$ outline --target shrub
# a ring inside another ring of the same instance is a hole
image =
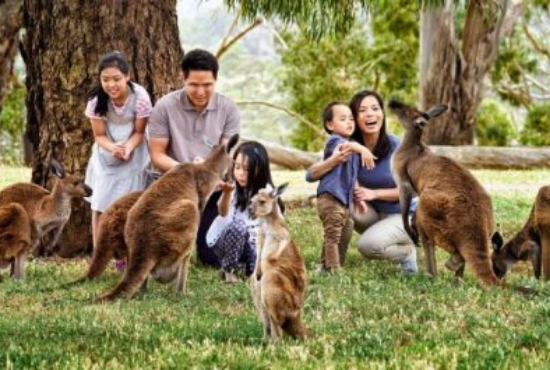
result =
[[[475,133],[478,145],[487,146],[508,146],[515,135],[515,129],[510,115],[497,101],[491,100],[485,100],[482,103],[477,115],[475,129]]]
[[[520,136],[520,142],[525,145],[544,146],[550,145],[550,103],[535,105],[528,113],[525,124]]]

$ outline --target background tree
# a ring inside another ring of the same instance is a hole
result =
[[[1,113],[6,93],[10,88],[10,82],[13,78],[12,76],[13,64],[18,45],[18,36],[22,22],[22,8],[23,0],[0,0],[0,113]],[[5,130],[5,125],[3,121],[5,117],[0,116],[0,163],[2,156],[3,131]]]
[[[324,38],[317,42],[310,41],[305,30],[298,32],[286,32],[285,37],[287,48],[280,48],[283,65],[282,91],[289,93],[290,109],[300,113],[317,126],[316,130],[303,123],[298,124],[291,137],[292,143],[295,147],[306,150],[320,150],[326,138],[320,117],[323,107],[330,101],[337,100],[347,103],[355,92],[365,88],[376,89],[386,96],[398,97],[405,100],[413,100],[417,94],[417,78],[418,26],[416,15],[418,11],[418,4],[409,1],[401,0],[392,3],[379,12],[374,12],[369,19],[358,20],[353,28],[345,35]],[[397,124],[393,129],[401,127]]]
[[[451,0],[425,0],[421,13],[421,28],[420,66],[419,70],[420,82],[419,105],[424,108],[436,103],[444,103],[450,106],[450,113],[439,119],[438,124],[428,130],[427,139],[430,144],[446,144],[455,145],[473,143],[475,116],[484,91],[484,81],[488,71],[495,62],[500,41],[509,34],[522,11],[522,2],[505,0],[477,0],[469,1],[464,4]],[[230,7],[239,5],[245,16],[254,17],[259,15],[280,17],[284,22],[301,24],[312,38],[318,38],[322,35],[350,31],[357,16],[357,8],[371,10],[374,3],[379,5],[378,11],[391,3],[361,0],[343,2],[312,0],[300,2],[289,2],[281,0],[225,0]],[[461,33],[456,32],[455,19],[459,6],[467,6]]]
[[[36,184],[49,185],[48,163],[52,157],[60,160],[69,171],[84,173],[94,139],[89,122],[83,114],[87,100],[87,93],[97,81],[96,65],[100,55],[114,49],[122,51],[128,58],[132,67],[132,78],[148,90],[153,100],[179,86],[179,62],[183,54],[178,37],[175,1],[150,2],[146,0],[77,2],[66,0],[24,0],[24,26],[27,30],[22,53],[27,67],[27,84],[28,134],[34,153],[32,180]],[[80,202],[75,204],[70,222],[61,241],[61,255],[69,255],[90,247],[90,222],[89,207]]]

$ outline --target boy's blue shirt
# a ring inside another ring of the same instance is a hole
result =
[[[350,206],[353,200],[353,189],[357,180],[360,164],[360,155],[355,153],[349,157],[347,161],[335,167],[321,178],[317,191],[317,196],[321,195],[325,193],[329,193],[338,200],[346,207]],[[331,134],[325,145],[324,155],[324,159],[330,158],[338,144],[349,142],[349,139],[337,134]]]

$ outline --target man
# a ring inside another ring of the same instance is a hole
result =
[[[172,92],[161,98],[156,104],[149,119],[149,144],[151,159],[156,168],[164,173],[179,163],[201,161],[210,153],[210,147],[205,143],[205,139],[216,144],[225,144],[231,136],[240,132],[240,115],[235,103],[215,90],[219,66],[216,57],[208,51],[195,49],[186,54],[182,60],[181,65],[183,73],[183,89]]]
[[[148,127],[150,156],[155,167],[163,173],[180,163],[191,162],[201,162],[209,153],[211,149],[204,140],[214,143],[226,144],[231,136],[240,132],[240,114],[235,104],[230,99],[215,91],[219,66],[216,57],[208,51],[196,49],[187,53],[182,60],[181,65],[183,76],[184,88],[168,94],[160,99],[154,107],[150,117]],[[204,263],[219,268],[219,261],[210,248],[207,247],[205,237],[207,229],[217,215],[217,203],[218,197],[211,197],[207,203],[202,216],[197,238],[198,254],[200,260]]]

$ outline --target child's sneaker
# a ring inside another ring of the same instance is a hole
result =
[[[404,273],[409,274],[416,274],[418,271],[416,251],[416,247],[415,246],[411,246],[411,252],[404,260],[400,262],[400,266]]]
[[[126,259],[119,259],[121,260],[116,260],[115,264],[115,268],[120,272],[124,272],[124,271],[126,267]]]

